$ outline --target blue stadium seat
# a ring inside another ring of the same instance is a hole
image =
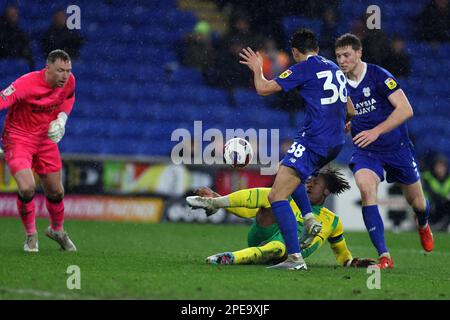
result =
[[[283,18],[283,25],[286,37],[290,37],[293,32],[297,29],[303,27],[305,27],[310,29],[315,32],[318,38],[320,39],[320,35],[322,28],[323,23],[321,19],[314,19],[297,16],[288,16]]]
[[[420,59],[425,60],[425,57],[431,53],[432,49],[430,45],[426,42],[414,41],[408,41],[406,44],[406,51],[414,57],[422,58]],[[413,62],[417,60],[413,59]]]
[[[192,84],[199,84],[199,85],[204,83],[204,79],[203,76],[199,70],[192,68],[182,67],[178,67],[180,68],[175,69],[172,73],[168,79],[168,83],[175,84],[183,84],[187,83]]]
[[[5,77],[13,77],[17,78],[26,73],[30,72],[29,68],[25,60],[19,59],[0,59],[0,76]]]
[[[134,139],[139,138],[143,135],[144,122],[133,121],[132,125],[126,121],[119,120],[117,121],[112,121],[108,123],[107,130],[107,136],[113,139],[120,138],[130,138]]]
[[[238,107],[253,106],[260,106],[265,104],[265,98],[262,98],[264,97],[258,95],[254,90],[242,89],[235,89],[234,92],[234,97],[235,103]]]
[[[74,136],[78,136],[89,137],[94,139],[105,136],[107,133],[108,125],[111,120],[97,119],[94,118],[90,119],[76,119],[76,121],[70,121],[75,119],[69,119],[66,128],[67,134]]]
[[[199,104],[212,107],[223,105],[229,103],[229,94],[226,90],[214,88],[210,88],[206,86],[205,86],[203,90],[201,91],[197,97],[198,100],[197,100]]]

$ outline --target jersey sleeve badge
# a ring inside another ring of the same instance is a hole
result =
[[[5,101],[6,101],[6,97],[10,96],[10,95],[16,91],[15,87],[12,85],[11,85],[5,89],[1,92],[0,93],[0,97]]]
[[[15,87],[12,85],[10,85],[10,86],[3,90],[2,94],[6,97],[9,96],[16,91]]]
[[[292,74],[292,71],[289,69],[285,71],[281,74],[280,74],[279,78],[284,79],[288,77]]]
[[[397,87],[397,85],[396,81],[392,78],[388,77],[390,78],[387,78],[384,82],[390,90],[392,90]]]

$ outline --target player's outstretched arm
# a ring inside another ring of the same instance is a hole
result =
[[[241,53],[239,54],[242,59],[240,63],[248,66],[250,70],[252,70],[254,74],[254,81],[256,90],[259,95],[266,96],[278,92],[282,90],[281,86],[274,80],[267,80],[264,76],[262,69],[263,63],[263,59],[259,53],[260,52],[255,52],[249,47],[243,49]]]
[[[302,256],[305,258],[309,257],[323,245],[324,240],[321,235],[321,234],[314,236],[310,244],[304,241],[300,243],[300,245],[302,249]]]
[[[376,261],[372,259],[357,258],[353,258],[351,253],[347,246],[344,236],[344,231],[343,226],[341,220],[339,220],[338,224],[333,232],[328,239],[330,246],[335,256],[337,263],[342,266],[347,267],[367,267],[376,263]]]

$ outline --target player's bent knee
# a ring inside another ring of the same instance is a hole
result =
[[[376,194],[376,187],[373,186],[369,184],[360,184],[362,185],[358,185],[361,195],[361,199],[364,205],[365,204],[371,204],[376,202],[377,195]]]
[[[256,222],[259,226],[264,227],[266,227],[272,225],[276,223],[276,219],[274,215],[271,210],[267,208],[268,209],[261,209],[256,216]]]
[[[54,192],[46,195],[47,199],[51,202],[53,203],[57,203],[63,200],[64,196],[64,191],[57,191],[59,192]]]
[[[272,203],[277,200],[274,199],[276,199],[274,191],[273,193],[272,190],[271,190],[268,195],[268,199],[270,203]]]
[[[31,190],[19,190],[18,195],[19,200],[23,203],[28,203],[32,201],[34,197],[35,193],[35,191],[30,189]]]
[[[33,198],[35,194],[35,187],[32,185],[22,188],[19,189],[19,197],[22,202],[30,202]]]
[[[411,206],[415,212],[424,212],[426,208],[426,206],[425,199],[422,197],[416,197],[408,201]]]
[[[268,199],[270,203],[276,202],[277,201],[284,200],[277,191],[272,188],[269,194],[268,195]]]

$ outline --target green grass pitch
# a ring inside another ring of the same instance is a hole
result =
[[[48,222],[44,220],[38,220],[40,253],[31,254],[22,252],[23,233],[19,218],[0,218],[0,299],[255,299],[450,299],[450,236],[446,234],[435,234],[435,252],[426,255],[421,251],[418,236],[415,232],[397,234],[387,233],[387,239],[395,264],[395,269],[381,272],[381,288],[369,290],[366,283],[369,275],[365,269],[349,269],[335,266],[333,255],[327,244],[307,260],[310,269],[306,272],[267,269],[263,266],[217,266],[205,264],[203,259],[211,254],[246,247],[246,226],[229,225],[176,224],[172,223],[149,224],[75,221],[66,221],[66,228],[78,247],[78,253],[61,252],[56,243],[45,237],[43,232]],[[375,252],[366,233],[348,233],[345,238],[354,256],[365,257],[375,256]],[[69,276],[66,272],[69,265],[78,265],[81,271],[81,290],[68,290],[66,284]]]

